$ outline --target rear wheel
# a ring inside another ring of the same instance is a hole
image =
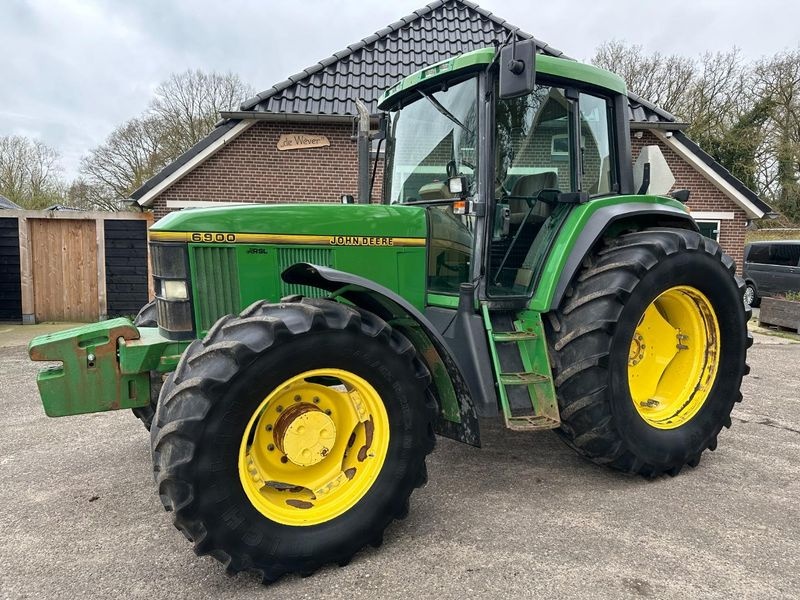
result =
[[[156,371],[150,371],[150,401],[148,405],[141,407],[131,409],[133,413],[144,425],[146,429],[150,430],[155,412],[156,407],[163,383],[162,374]],[[142,307],[134,320],[135,327],[157,327],[157,312],[155,301],[152,301]]]
[[[677,474],[684,465],[696,466],[704,449],[715,449],[720,428],[730,426],[730,412],[740,397],[741,378],[749,371],[744,358],[751,342],[746,327],[750,309],[743,309],[744,281],[734,276],[735,266],[715,242],[690,231],[664,229],[628,234],[612,240],[587,260],[559,309],[550,314],[548,329],[562,424],[559,434],[570,446],[589,459],[628,472],[651,476],[663,473]]]
[[[426,482],[425,457],[434,447],[432,424],[436,406],[426,391],[431,377],[408,340],[372,314],[328,300],[307,300],[281,304],[257,303],[237,317],[223,317],[202,342],[196,341],[186,350],[158,405],[152,440],[154,470],[162,503],[173,515],[174,524],[193,542],[197,554],[210,554],[225,564],[228,572],[255,571],[268,583],[287,573],[310,574],[326,562],[345,564],[364,544],[380,545],[384,530],[394,519],[406,516],[411,491]]]

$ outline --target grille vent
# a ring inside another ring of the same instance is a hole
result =
[[[333,258],[331,249],[325,248],[293,248],[280,248],[278,251],[278,262],[279,268],[278,277],[287,268],[292,265],[300,262],[304,262],[327,267],[333,267]],[[283,296],[298,294],[308,297],[322,297],[328,294],[325,290],[321,290],[317,288],[295,284],[287,284],[281,280],[281,291]]]
[[[226,247],[208,247],[200,246],[194,248],[194,257],[197,276],[193,282],[193,297],[199,316],[198,330],[207,330],[223,315],[240,312],[241,304],[236,252],[236,248]]]

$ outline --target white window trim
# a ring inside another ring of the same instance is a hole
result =
[[[732,220],[735,218],[735,214],[731,212],[697,211],[691,211],[691,216],[696,220],[714,221],[715,220]]]
[[[243,201],[241,202],[225,202],[202,200],[166,200],[166,207],[178,209],[189,208],[214,207],[223,207],[236,206],[248,204],[254,204],[256,203]]]
[[[661,141],[675,151],[678,155],[691,164],[711,183],[745,210],[748,218],[761,218],[766,214],[761,210],[714,171],[695,154],[668,132],[669,136],[660,130],[652,129],[652,133]]]
[[[138,205],[149,207],[157,196],[214,154],[225,145],[239,136],[256,122],[255,120],[243,120],[235,126],[228,132],[195,156],[150,190],[138,200]]]

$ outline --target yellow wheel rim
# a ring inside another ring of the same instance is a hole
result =
[[[388,414],[379,394],[366,380],[350,372],[337,369],[319,369],[302,373],[285,381],[262,401],[248,422],[242,438],[238,460],[239,475],[244,491],[255,508],[269,519],[286,525],[307,526],[329,521],[351,509],[370,489],[379,475],[387,455],[389,443],[389,425]]]
[[[675,429],[693,418],[706,401],[717,376],[720,351],[720,333],[716,314],[707,297],[695,288],[687,286],[676,286],[662,293],[649,305],[642,316],[631,341],[628,364],[628,379],[631,398],[638,413],[649,425],[661,429]]]

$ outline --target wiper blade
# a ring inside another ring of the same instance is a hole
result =
[[[420,94],[428,100],[436,109],[440,113],[454,123],[470,134],[473,132],[465,125],[436,99],[430,95],[421,90],[418,90]]]

